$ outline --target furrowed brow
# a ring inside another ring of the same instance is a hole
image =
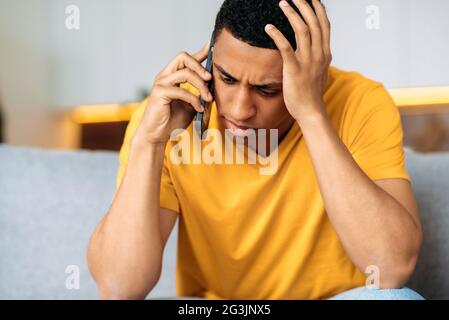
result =
[[[254,87],[256,87],[260,89],[276,89],[280,87],[282,87],[282,83],[268,83],[266,84],[250,84]],[[214,63],[215,67],[225,76],[235,81],[239,81],[236,78],[229,73],[222,67]]]
[[[214,64],[216,67],[220,72],[221,73],[227,77],[232,79],[233,80],[238,80],[235,77],[230,74],[225,70],[224,69],[224,68],[214,63]]]

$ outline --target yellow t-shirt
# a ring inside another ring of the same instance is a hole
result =
[[[275,175],[260,175],[260,164],[175,164],[168,158],[175,142],[168,142],[161,182],[160,205],[180,214],[176,279],[177,294],[183,296],[200,296],[210,299],[324,299],[346,290],[365,284],[365,275],[356,268],[347,255],[326,214],[310,157],[299,126],[296,122],[278,148],[278,169]],[[372,179],[401,178],[410,180],[404,164],[400,115],[393,101],[383,86],[355,72],[346,72],[331,66],[329,70],[329,86],[324,97],[328,113],[337,132],[363,171]],[[120,153],[120,167],[117,179],[118,187],[126,167],[129,151],[129,143],[143,116],[144,104],[134,114],[127,130],[125,140]],[[218,128],[216,106],[213,102],[210,128]],[[198,95],[197,90],[188,84],[183,86]],[[191,124],[188,130],[192,136],[194,132]]]

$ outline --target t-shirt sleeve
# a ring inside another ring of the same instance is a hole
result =
[[[393,100],[383,85],[378,84],[366,92],[347,123],[350,129],[350,136],[349,149],[355,160],[368,177],[374,180],[397,178],[401,178],[411,181],[405,165],[405,158],[403,146],[403,134],[400,115],[399,111]]]
[[[130,146],[131,141],[140,123],[144,113],[147,102],[146,99],[133,114],[126,130],[124,141],[119,153],[119,158],[120,162],[116,181],[116,188],[119,188],[124,176],[129,156]],[[168,158],[168,147],[165,152],[164,161],[161,177],[160,196],[160,207],[172,210],[177,213],[181,212],[178,199],[172,180],[167,160]]]

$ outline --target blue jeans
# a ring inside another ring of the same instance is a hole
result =
[[[341,293],[335,296],[330,298],[329,300],[425,300],[421,295],[412,290],[408,288],[396,289],[372,289],[365,287],[359,287]],[[150,298],[150,300],[205,300],[204,298],[196,297],[192,297],[182,296],[180,297]]]
[[[365,287],[359,287],[341,293],[329,299],[332,300],[425,300],[422,296],[416,292],[408,288],[394,289],[372,289]]]

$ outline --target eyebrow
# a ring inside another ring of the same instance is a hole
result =
[[[255,87],[256,87],[260,89],[275,89],[279,87],[282,87],[282,83],[266,83],[268,84],[263,84],[251,85]],[[214,63],[215,67],[225,76],[235,81],[239,81],[237,79],[225,70],[224,69],[224,68]]]

